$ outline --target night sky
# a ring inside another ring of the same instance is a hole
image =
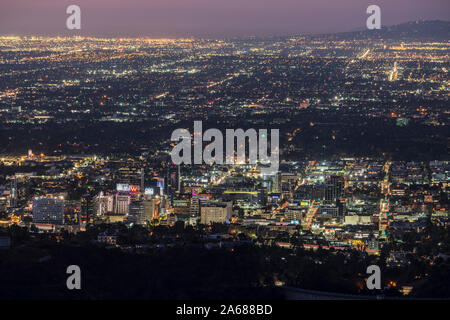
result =
[[[444,0],[230,0],[52,0],[1,0],[0,9],[0,35],[58,35],[77,34],[103,36],[136,36],[169,37],[191,36],[210,37],[259,35],[280,35],[310,33],[324,33],[364,29],[367,18],[366,9],[371,3],[381,6],[382,25],[391,25],[421,19],[428,20],[437,19],[450,20],[450,0]],[[80,5],[82,14],[82,31],[67,31],[65,22],[67,18],[66,7],[72,4]]]

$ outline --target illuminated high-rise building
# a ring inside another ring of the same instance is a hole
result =
[[[232,202],[215,202],[211,201],[209,202],[202,203],[201,208],[201,223],[208,225],[214,223],[228,223],[231,221],[232,209]]]
[[[110,213],[114,211],[114,199],[113,195],[104,195],[102,191],[95,199],[95,213],[97,216],[101,216],[107,214],[105,213]]]
[[[167,172],[166,181],[165,186],[166,184],[166,193],[168,194],[170,198],[173,198],[175,194],[180,192],[181,190],[181,181],[180,172],[181,170],[179,165],[171,164],[168,169]]]
[[[13,208],[17,206],[18,193],[17,186],[17,180],[16,176],[14,176],[11,181],[10,192],[10,206],[13,207]]]
[[[81,197],[81,219],[79,219],[83,222],[89,222],[93,215],[94,205],[94,201],[92,196],[88,194],[86,194]]]
[[[281,193],[282,191],[282,181],[281,172],[277,171],[273,177],[273,180],[271,192],[274,193]]]
[[[345,181],[344,177],[338,176],[331,176],[326,179],[325,188],[325,201],[332,203],[336,202],[338,198],[342,197],[344,194],[344,189]]]
[[[130,210],[130,196],[128,195],[124,195],[118,194],[115,196],[115,200],[114,213],[119,214],[129,214]]]

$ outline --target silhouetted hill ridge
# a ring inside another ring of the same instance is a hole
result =
[[[380,29],[355,31],[332,34],[321,35],[317,37],[330,37],[337,40],[348,40],[369,39],[374,40],[378,39],[389,40],[415,40],[450,41],[450,21],[436,20],[425,21],[419,20],[391,26],[384,26]]]

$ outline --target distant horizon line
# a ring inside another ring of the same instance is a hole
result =
[[[29,38],[33,37],[40,38],[84,38],[107,39],[138,39],[161,40],[219,40],[232,39],[271,38],[302,37],[311,37],[342,34],[357,32],[372,32],[381,30],[384,28],[413,23],[440,22],[445,22],[450,23],[450,20],[443,20],[439,19],[427,20],[417,19],[419,20],[412,20],[390,25],[382,25],[382,28],[377,30],[369,30],[364,28],[345,31],[341,31],[325,33],[321,32],[315,33],[290,33],[276,34],[256,35],[240,35],[218,36],[198,36],[193,35],[187,36],[162,36],[140,35],[111,35],[89,34],[80,34],[80,31],[69,31],[72,33],[79,33],[77,34],[44,34],[40,33],[32,34],[0,34],[0,38]]]

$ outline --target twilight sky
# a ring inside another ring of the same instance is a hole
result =
[[[0,35],[10,34],[27,35],[61,35],[80,34],[106,36],[136,36],[169,37],[191,36],[210,37],[259,35],[276,35],[310,33],[324,33],[365,29],[367,16],[366,9],[370,4],[380,5],[382,25],[391,25],[419,19],[433,19],[450,20],[450,0],[444,0],[0,0]],[[80,5],[81,11],[81,31],[66,30],[66,7],[72,4]]]

